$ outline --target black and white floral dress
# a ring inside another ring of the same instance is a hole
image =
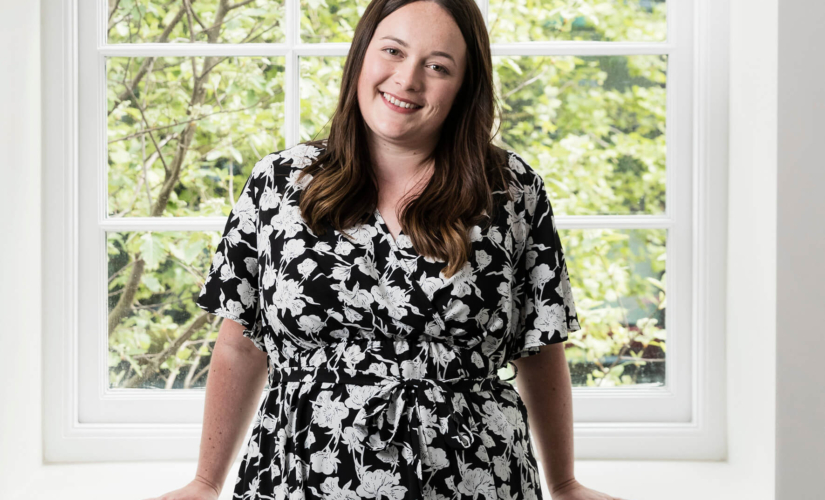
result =
[[[496,375],[511,360],[539,352],[539,346],[564,341],[579,325],[562,248],[542,178],[516,153],[507,151],[512,202],[502,192],[495,195],[502,202],[489,229],[472,228],[472,253],[462,270],[447,280],[440,272],[447,263],[418,255],[403,231],[394,239],[377,209],[367,222],[347,230],[354,242],[328,225],[326,235],[314,235],[300,215],[298,198],[308,179],[299,184],[296,176],[323,150],[306,143],[267,155],[257,162],[228,220],[197,303],[203,309],[246,326],[244,335],[268,355],[269,380],[235,484],[234,499],[485,499],[542,499],[539,472],[529,432],[526,407],[511,383]]]

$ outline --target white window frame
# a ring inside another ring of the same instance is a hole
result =
[[[224,217],[160,219],[134,218],[106,221],[106,58],[113,56],[198,56],[202,55],[283,56],[286,64],[284,137],[288,147],[299,138],[299,56],[346,56],[350,43],[298,44],[298,0],[286,0],[286,43],[229,45],[185,44],[105,45],[106,0],[42,0],[44,65],[57,77],[44,79],[44,131],[48,147],[44,148],[44,327],[45,460],[51,462],[198,459],[204,394],[202,389],[166,391],[124,390],[108,392],[106,320],[106,232],[126,230],[223,230]],[[574,388],[575,450],[577,459],[666,459],[721,460],[726,458],[726,422],[725,303],[727,218],[728,52],[728,0],[668,0],[668,41],[659,43],[564,42],[493,44],[492,55],[612,55],[667,54],[667,212],[660,216],[557,216],[559,229],[613,228],[667,229],[668,318],[667,385],[661,388]],[[477,0],[486,18],[488,0]]]

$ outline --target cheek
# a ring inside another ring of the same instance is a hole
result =
[[[367,103],[375,97],[375,88],[378,82],[375,79],[373,74],[365,69],[365,70],[361,72],[358,82],[358,99],[363,103]]]
[[[457,96],[453,92],[450,88],[450,90],[445,89],[439,96],[433,104],[433,108],[436,113],[448,113],[454,103]]]
[[[385,70],[380,60],[377,60],[367,57],[362,66],[361,76],[365,86],[376,86],[380,83],[381,75],[385,73]]]

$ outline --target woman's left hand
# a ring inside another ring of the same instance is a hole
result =
[[[577,480],[573,479],[555,487],[555,491],[551,491],[552,500],[626,500],[594,490],[581,485]]]

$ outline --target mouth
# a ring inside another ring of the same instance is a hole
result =
[[[396,98],[392,95],[388,93],[379,90],[379,92],[386,103],[390,105],[396,109],[401,110],[413,111],[421,108],[423,106],[416,104],[407,102]]]

